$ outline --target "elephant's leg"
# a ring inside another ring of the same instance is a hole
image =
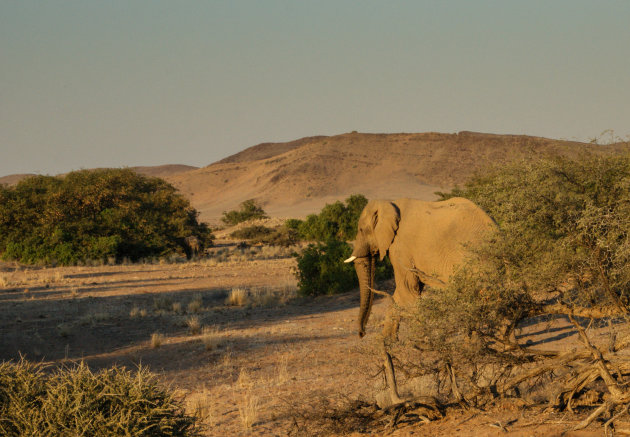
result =
[[[398,332],[400,320],[400,315],[396,307],[393,303],[388,310],[387,314],[384,321],[383,334],[383,353],[385,377],[387,388],[392,404],[396,404],[404,402],[398,394],[397,385],[392,358],[388,350],[390,345],[394,342],[398,341]]]

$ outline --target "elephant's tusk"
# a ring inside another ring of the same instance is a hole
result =
[[[344,259],[344,263],[349,263],[353,261],[358,257],[355,256],[351,256],[351,257],[345,260]]]

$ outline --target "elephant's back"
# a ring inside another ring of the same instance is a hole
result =
[[[480,208],[468,199],[460,198],[453,198],[445,201],[433,202],[414,201],[410,199],[401,199],[399,206],[401,211],[401,225],[399,229],[401,240],[408,250],[412,254],[417,266],[423,266],[427,274],[431,273],[442,281],[447,282],[455,267],[465,259],[470,246],[474,246],[487,238],[489,232],[496,228],[493,220]]]

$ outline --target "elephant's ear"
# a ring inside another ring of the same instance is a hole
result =
[[[380,260],[382,260],[386,254],[388,249],[392,243],[397,230],[400,217],[399,210],[393,203],[386,201],[382,201],[378,203],[377,211],[374,216],[374,232],[380,256]]]

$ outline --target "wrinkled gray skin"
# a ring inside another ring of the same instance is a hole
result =
[[[467,254],[467,247],[474,247],[489,237],[496,228],[496,223],[482,210],[468,199],[456,198],[438,202],[428,202],[406,198],[393,201],[379,200],[370,201],[363,210],[359,219],[357,236],[352,255],[346,262],[354,261],[360,287],[360,310],[358,322],[358,336],[364,336],[373,301],[375,257],[382,259],[388,254],[393,267],[396,285],[392,300],[399,306],[409,306],[419,297],[424,285],[440,288],[446,285],[455,268],[464,261]],[[390,309],[384,323],[383,333],[386,341],[396,340],[398,328],[398,319]],[[393,402],[400,401],[396,389],[390,354],[384,349],[388,384]]]

